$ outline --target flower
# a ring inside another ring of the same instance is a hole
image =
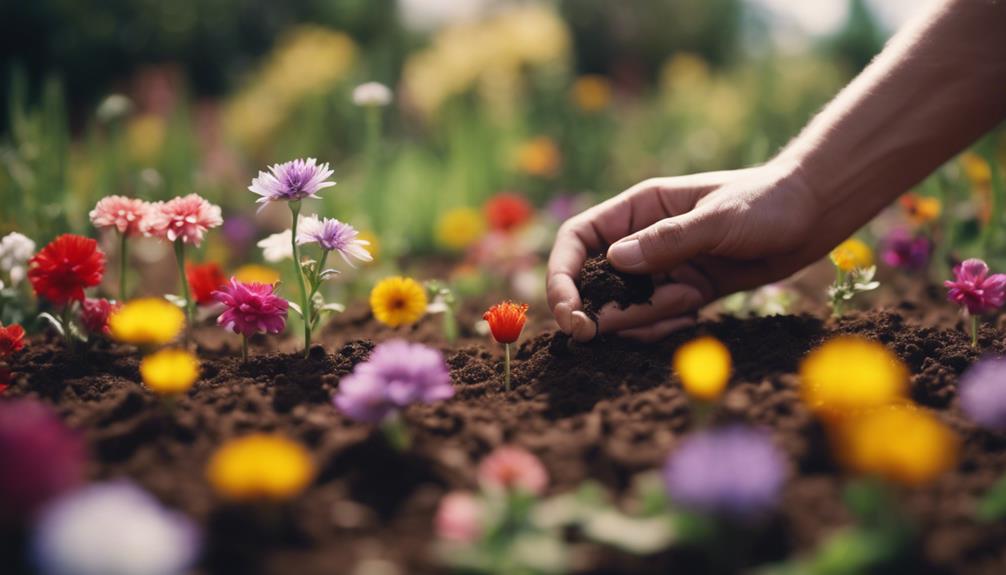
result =
[[[816,413],[830,419],[838,419],[868,409],[901,401],[905,395],[909,371],[896,356],[882,344],[854,336],[840,336],[830,340],[811,352],[803,361],[800,367],[801,389],[803,401]]]
[[[113,195],[100,199],[89,214],[92,224],[97,228],[114,228],[121,234],[135,237],[143,234],[143,222],[151,206],[142,200],[117,195]]]
[[[488,491],[502,491],[507,492],[519,490],[535,495],[542,495],[548,486],[549,476],[542,462],[534,455],[522,448],[514,446],[502,446],[495,449],[480,463],[477,474],[479,484]]]
[[[86,330],[92,334],[106,336],[110,335],[110,331],[108,325],[108,319],[113,312],[121,308],[121,304],[114,303],[104,298],[85,298],[82,304],[81,315],[81,320]]]
[[[141,298],[127,303],[112,312],[108,319],[108,326],[111,337],[120,342],[143,346],[165,345],[175,339],[185,325],[184,313],[176,306],[160,298]]]
[[[691,396],[701,401],[713,401],[723,393],[731,372],[731,356],[729,350],[719,340],[707,336],[690,341],[679,348],[674,354],[673,366],[685,389]]]
[[[839,428],[837,452],[839,460],[852,470],[860,473],[880,476],[890,481],[912,486],[926,483],[953,467],[956,461],[957,439],[953,432],[927,411],[910,405],[894,405],[871,410],[851,420]]]
[[[374,232],[367,230],[359,231],[358,239],[368,242],[368,252],[372,258],[371,263],[376,262],[380,254],[381,245],[378,237]]]
[[[84,300],[84,289],[98,285],[101,281],[105,268],[105,254],[98,248],[96,240],[72,234],[65,234],[59,236],[47,245],[29,261],[28,277],[36,294],[47,299],[55,305],[64,305],[69,302]]]
[[[360,106],[366,106],[381,107],[386,106],[391,103],[393,96],[392,92],[386,85],[376,82],[368,82],[355,87],[352,93],[352,99],[355,105]]]
[[[26,265],[36,248],[36,243],[26,236],[17,232],[12,232],[0,239],[0,272],[8,273],[13,286],[17,286],[26,276]]]
[[[370,305],[375,318],[380,322],[391,327],[395,327],[412,324],[419,320],[425,312],[428,302],[426,292],[420,283],[411,278],[399,276],[392,276],[379,281],[372,290],[370,296]]]
[[[82,439],[66,427],[51,408],[35,400],[17,399],[0,403],[0,523],[27,518],[49,499],[82,483],[85,475],[85,448]]]
[[[434,520],[434,528],[438,537],[445,540],[463,543],[472,543],[480,538],[484,530],[483,526],[485,511],[479,500],[472,494],[468,492],[455,491],[447,494],[440,501]]]
[[[144,230],[147,234],[172,242],[178,240],[196,247],[200,245],[207,230],[219,226],[223,223],[220,207],[212,204],[197,194],[192,193],[186,196],[173,198],[167,202],[152,204],[150,208],[149,217],[144,220]]]
[[[517,341],[526,322],[526,313],[529,308],[528,304],[517,304],[510,301],[507,301],[494,305],[483,314],[483,319],[488,322],[493,338],[499,343],[509,344]]]
[[[863,269],[868,268],[873,265],[873,258],[872,251],[867,244],[855,238],[850,238],[840,244],[830,252],[830,257],[835,266],[844,272],[849,272],[855,269]]]
[[[904,195],[900,198],[901,205],[912,222],[917,225],[924,225],[934,221],[940,217],[942,210],[942,203],[938,198],[921,196],[909,193]]]
[[[961,167],[966,177],[973,186],[979,187],[989,185],[991,181],[991,168],[985,158],[978,154],[973,152],[968,152],[960,155]]]
[[[33,555],[43,575],[101,575],[118,574],[141,575],[181,575],[190,571],[198,558],[200,549],[200,531],[190,519],[178,512],[165,508],[151,495],[128,481],[92,484],[61,497],[45,508],[36,525],[32,541]]]
[[[289,259],[293,257],[292,241],[292,230],[289,229],[269,236],[259,241],[256,245],[263,250],[263,257],[267,262],[274,263]]]
[[[673,502],[689,510],[714,514],[736,519],[750,519],[770,511],[777,505],[786,477],[786,463],[784,455],[774,446],[768,434],[739,425],[704,431],[689,435],[668,458],[663,471],[666,489]]]
[[[554,141],[546,136],[540,136],[524,142],[518,149],[516,162],[518,169],[528,175],[539,177],[552,177],[558,173],[562,160],[560,151]]]
[[[259,333],[281,333],[285,327],[289,302],[275,294],[275,288],[272,284],[250,283],[243,283],[232,278],[222,289],[213,292],[214,299],[228,307],[219,317],[217,323],[225,329],[246,336],[250,336]]]
[[[150,390],[159,395],[166,396],[172,396],[184,393],[192,386],[199,377],[200,367],[198,359],[190,352],[178,349],[165,349],[148,356],[141,361],[140,372],[143,382]]]
[[[924,269],[928,263],[932,250],[932,243],[928,238],[922,235],[914,235],[906,230],[899,228],[891,231],[883,241],[882,258],[885,263],[892,267],[910,269]]]
[[[17,324],[12,324],[5,327],[0,323],[0,359],[4,358],[20,350],[24,347],[24,341],[25,331],[21,325]]]
[[[257,283],[273,285],[280,281],[280,274],[273,269],[266,266],[254,264],[248,264],[237,269],[232,277],[242,283]]]
[[[328,163],[318,165],[313,157],[305,159],[298,159],[275,165],[269,167],[270,173],[260,171],[258,177],[254,178],[248,189],[261,197],[255,202],[265,204],[269,202],[282,201],[297,201],[305,198],[318,199],[317,193],[321,190],[335,185],[335,182],[326,181],[335,172],[329,168]]]
[[[961,408],[967,416],[982,426],[994,430],[1006,430],[1006,358],[996,358],[982,361],[974,365],[964,373],[958,385]]]
[[[315,466],[308,451],[300,444],[280,436],[261,434],[254,434],[227,442],[215,452],[209,463],[207,471],[208,480],[215,490],[225,498],[239,502],[259,500],[283,501],[292,498],[304,490],[314,478]]]
[[[365,263],[373,260],[367,249],[369,242],[358,238],[359,232],[351,225],[332,218],[319,219],[317,215],[301,219],[299,227],[297,243],[301,245],[309,243],[318,243],[325,251],[337,251],[347,264],[353,267],[352,257]]]
[[[225,218],[221,231],[228,245],[233,253],[243,254],[250,245],[254,238],[257,228],[254,221],[248,216],[244,214],[236,214]]]
[[[578,77],[571,88],[571,98],[576,107],[585,112],[596,112],[605,108],[610,104],[612,97],[612,90],[610,81],[605,76],[588,74]]]
[[[470,246],[480,239],[485,234],[485,220],[480,212],[471,208],[463,207],[450,210],[442,214],[437,220],[435,234],[438,243],[442,246],[452,250],[462,250]]]
[[[503,193],[495,196],[486,202],[485,207],[486,219],[493,230],[505,232],[511,232],[528,222],[532,215],[533,210],[529,202],[522,196],[510,193]]]
[[[953,271],[955,278],[944,282],[944,286],[948,289],[948,299],[953,302],[965,307],[971,315],[979,315],[993,311],[1003,306],[1006,296],[1006,274],[995,274],[989,275],[989,268],[983,260],[977,259],[969,259],[954,267]]]
[[[452,397],[454,392],[450,382],[449,372],[441,352],[430,347],[401,340],[391,340],[375,347],[368,360],[357,365],[351,374],[341,379],[334,401],[335,406],[349,417],[359,421],[377,423],[396,411],[414,403],[431,403]]]
[[[209,262],[201,264],[191,264],[186,265],[186,277],[191,289],[192,296],[195,302],[200,305],[204,305],[213,302],[213,292],[218,289],[226,283],[226,279],[219,265],[213,262]]]

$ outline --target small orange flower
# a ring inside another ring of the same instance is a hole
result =
[[[526,322],[526,313],[529,308],[528,304],[517,304],[510,301],[507,301],[494,305],[482,316],[489,324],[494,339],[499,343],[509,344],[517,340]]]
[[[519,228],[530,220],[533,214],[533,208],[526,198],[514,193],[501,193],[489,199],[484,206],[486,219],[491,229],[502,232],[509,233]]]

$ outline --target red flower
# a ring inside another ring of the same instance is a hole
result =
[[[510,232],[524,224],[529,220],[533,212],[531,204],[521,195],[510,193],[503,193],[495,196],[487,201],[484,208],[487,220],[492,229],[504,232]]]
[[[499,343],[509,344],[514,342],[518,339],[526,321],[527,304],[518,304],[508,301],[494,305],[482,316],[489,324],[494,339]]]
[[[186,267],[186,276],[192,291],[192,296],[197,304],[204,305],[215,301],[212,293],[220,288],[226,283],[227,279],[224,275],[218,264],[211,262],[201,264],[188,264]]]
[[[58,237],[47,245],[29,261],[28,277],[36,294],[57,305],[64,305],[71,301],[79,301],[85,299],[84,289],[98,285],[101,281],[105,267],[105,254],[98,248],[95,240],[72,234],[65,234]]]
[[[0,364],[0,394],[3,394],[5,390],[9,387],[13,378],[13,374],[9,367],[4,364]]]
[[[121,304],[114,303],[106,299],[96,298],[87,298],[82,302],[81,320],[85,328],[89,333],[107,336],[110,334],[108,324],[108,319],[112,312],[121,307]]]
[[[0,326],[0,358],[6,357],[20,350],[24,347],[24,341],[25,331],[21,325],[16,324],[12,324],[6,327]]]

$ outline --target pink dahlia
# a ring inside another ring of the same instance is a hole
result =
[[[146,234],[173,242],[179,239],[184,243],[199,246],[207,230],[219,226],[223,223],[220,207],[212,204],[197,194],[193,193],[183,197],[177,197],[167,202],[151,204],[149,216],[144,222],[143,227]]]
[[[114,228],[121,234],[129,236],[137,236],[143,234],[143,222],[149,211],[151,205],[141,200],[116,195],[103,198],[99,201],[89,215],[90,219],[94,226],[100,229],[107,228]]]
[[[510,491],[519,489],[535,495],[540,495],[545,491],[549,480],[547,471],[541,461],[534,455],[520,447],[504,446],[496,449],[485,458],[481,463],[478,470],[478,480],[484,489]]]
[[[944,286],[948,289],[948,299],[953,302],[966,307],[970,315],[979,315],[993,311],[1003,306],[1006,301],[1006,274],[989,274],[989,269],[986,263],[979,259],[969,259],[954,267],[954,280],[944,282]]]
[[[122,305],[102,298],[85,298],[82,303],[81,314],[81,320],[86,330],[92,334],[105,336],[109,335],[108,319],[112,312],[121,307]]]
[[[232,278],[229,283],[213,293],[215,299],[227,308],[219,317],[217,323],[226,329],[247,337],[257,333],[281,333],[285,327],[289,302],[275,294],[273,285],[257,283],[244,283]]]

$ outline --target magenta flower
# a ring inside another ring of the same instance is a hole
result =
[[[109,334],[108,321],[109,316],[115,310],[122,306],[121,305],[102,298],[87,298],[82,302],[81,316],[81,320],[86,330],[91,334],[107,336]]]
[[[368,361],[358,364],[352,373],[341,379],[337,394],[333,401],[336,407],[348,416],[359,421],[377,423],[401,409],[413,403],[430,403],[450,398],[454,392],[447,367],[441,352],[421,344],[410,343],[402,340],[391,340],[375,347]]]
[[[472,493],[456,491],[447,494],[440,501],[434,520],[434,526],[437,536],[445,540],[463,543],[472,543],[480,538],[484,530],[483,526],[485,513],[482,503]]]
[[[932,243],[928,238],[922,235],[915,235],[904,229],[899,228],[891,231],[884,240],[882,246],[882,260],[891,267],[907,269],[923,269],[928,264],[932,250]]]
[[[948,299],[953,302],[965,307],[972,316],[976,316],[993,311],[1003,306],[1006,296],[1006,274],[995,274],[989,275],[989,269],[986,263],[979,259],[969,259],[954,267],[953,272],[955,277],[953,281],[945,281],[944,285],[948,290]]]
[[[232,278],[223,288],[212,293],[215,300],[228,308],[219,317],[217,323],[226,329],[246,337],[259,333],[281,333],[285,327],[289,302],[275,294],[273,285],[257,283],[244,283]]]
[[[294,201],[306,198],[318,199],[317,193],[321,190],[336,184],[327,180],[334,172],[329,167],[328,163],[318,165],[315,158],[294,160],[270,166],[270,173],[260,171],[258,177],[254,178],[248,189],[252,192],[260,196],[256,203],[264,203],[282,201]]]
[[[999,431],[1006,431],[1006,359],[1002,358],[984,360],[974,365],[964,373],[958,386],[961,407],[967,416],[983,427]]]
[[[326,251],[337,251],[348,265],[353,266],[352,258],[365,262],[372,261],[372,257],[366,248],[370,243],[365,240],[358,239],[359,232],[351,225],[332,218],[320,219],[316,216],[302,218],[298,234],[297,243],[301,245],[309,243],[317,243]]]
[[[117,195],[112,195],[100,200],[89,214],[90,220],[96,228],[114,228],[121,234],[128,236],[138,236],[143,234],[143,222],[150,209],[150,204],[141,200]]]
[[[489,491],[509,491],[520,490],[535,495],[541,495],[547,487],[549,479],[547,471],[541,461],[534,455],[522,448],[513,446],[496,447],[481,463],[478,470],[478,481],[483,488]]]
[[[212,204],[197,194],[193,193],[183,197],[177,197],[167,202],[151,204],[149,215],[144,221],[144,230],[148,235],[173,242],[179,239],[186,244],[191,244],[196,247],[200,245],[207,230],[219,226],[223,223],[220,207]]]

